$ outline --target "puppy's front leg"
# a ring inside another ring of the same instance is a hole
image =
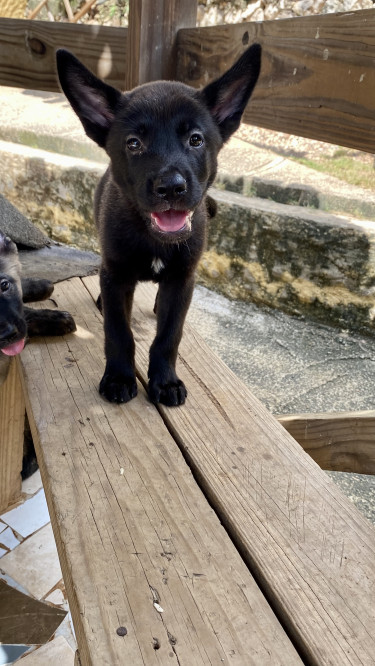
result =
[[[190,303],[194,286],[194,278],[189,277],[189,279],[160,282],[157,300],[157,333],[150,349],[150,359],[148,373],[149,379],[148,391],[150,400],[155,403],[162,403],[169,406],[176,406],[184,403],[187,395],[185,385],[178,377],[175,370],[178,348],[182,335],[184,322]]]
[[[121,403],[127,402],[136,396],[137,392],[134,358],[135,347],[130,325],[131,312],[134,294],[135,284],[116,280],[103,268],[100,275],[101,295],[101,302],[104,319],[106,366],[98,391],[110,402]]]

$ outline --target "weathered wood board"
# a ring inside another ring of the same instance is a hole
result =
[[[249,123],[375,153],[375,70],[373,66],[375,55],[375,18],[373,10],[302,17],[277,21],[256,22],[200,28],[184,28],[179,31],[176,51],[172,33],[159,44],[162,33],[160,26],[172,22],[175,28],[192,21],[192,8],[184,2],[175,14],[172,2],[159,5],[136,3],[129,46],[134,56],[130,61],[127,57],[128,29],[21,20],[0,19],[0,84],[53,91],[59,90],[55,70],[54,55],[56,48],[63,46],[71,50],[92,70],[111,84],[123,90],[126,79],[130,85],[165,74],[194,86],[202,86],[225,71],[250,43],[257,41],[262,44],[263,54],[261,75],[252,100],[245,113],[244,120]],[[162,22],[153,20],[154,15],[160,15],[162,7]],[[170,67],[171,60],[176,68],[174,74]],[[169,45],[173,52],[166,56]],[[166,61],[161,68],[161,58]]]
[[[179,356],[179,371],[188,388],[187,404],[181,409],[159,407],[163,418],[190,464],[204,491],[293,639],[306,663],[333,666],[373,664],[375,645],[375,606],[372,601],[375,578],[375,529],[342,494],[330,479],[242,383],[209,349],[191,327],[186,326]],[[154,333],[155,319],[152,310],[155,292],[143,285],[138,288],[133,317],[137,349],[137,365],[142,381],[146,382],[149,345]],[[98,292],[98,278],[84,278],[94,298]]]
[[[64,338],[33,340],[25,349],[21,357],[28,412],[80,650],[82,666],[177,664],[182,666],[228,664],[262,666],[303,664],[257,586],[242,559],[198,487],[177,446],[157,411],[147,400],[141,386],[137,398],[128,404],[119,406],[108,403],[99,396],[97,388],[104,363],[102,321],[90,295],[79,278],[55,285],[54,299],[60,308],[69,309],[78,324],[77,332]],[[126,636],[116,635],[119,627],[126,627]],[[142,337],[142,328],[137,328],[138,337]]]
[[[73,52],[90,69],[99,76],[105,78],[107,82],[121,89],[125,88],[125,69],[127,54],[127,28],[114,28],[95,25],[72,25],[67,23],[21,20],[0,18],[0,85],[50,91],[60,91],[56,73],[55,56],[56,49],[63,47]]]
[[[375,474],[375,411],[369,411],[315,414],[296,414],[289,416],[281,416],[277,419],[299,443],[303,448],[319,465],[323,469],[327,470],[368,474]]]
[[[249,123],[272,129],[368,151],[375,152],[375,13],[372,9],[338,14],[329,14],[274,21],[257,22],[182,30],[178,34],[178,52],[177,77],[186,83],[198,87],[204,85],[225,71],[251,42],[260,42],[263,48],[261,74],[250,103],[245,113],[245,120]]]
[[[130,89],[145,82],[161,79],[170,79],[174,78],[176,62],[176,34],[179,28],[196,26],[197,0],[146,0],[129,0],[129,11],[128,46],[132,58],[127,58],[126,88]]]
[[[19,499],[21,492],[21,476],[23,449],[23,439],[25,415],[25,404],[21,388],[16,360],[12,358],[5,382],[0,387],[0,512],[7,508],[10,503]]]

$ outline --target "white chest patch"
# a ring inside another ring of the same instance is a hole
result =
[[[164,265],[163,261],[159,258],[155,257],[152,261],[151,266],[155,274],[159,274],[164,267]]]

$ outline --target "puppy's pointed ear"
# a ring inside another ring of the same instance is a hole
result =
[[[247,49],[236,63],[222,76],[205,87],[200,93],[219,127],[223,142],[227,140],[239,126],[242,115],[258,79],[261,63],[261,45],[254,44]]]
[[[118,90],[108,85],[98,78],[81,63],[75,56],[65,49],[60,49],[56,52],[57,68],[61,87],[72,107],[80,119],[87,135],[102,147],[104,147],[108,133],[114,118],[116,110],[122,95]]]

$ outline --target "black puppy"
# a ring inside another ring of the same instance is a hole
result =
[[[48,299],[54,289],[53,285],[49,280],[37,279],[21,279],[21,266],[16,245],[0,231],[0,385],[6,377],[9,364],[9,357],[17,355],[22,351],[27,337],[63,335],[76,330],[75,322],[68,312],[44,309],[40,310],[24,307],[23,302]]]
[[[184,403],[187,394],[184,384],[176,375],[175,364],[185,318],[192,297],[195,269],[205,245],[207,216],[206,193],[216,174],[218,153],[223,144],[239,126],[242,114],[257,81],[260,69],[261,49],[257,43],[245,51],[241,58],[220,78],[199,91],[181,83],[165,81],[145,84],[123,94],[97,78],[66,50],[57,50],[57,64],[61,86],[75,112],[79,117],[88,136],[105,149],[110,158],[110,165],[98,186],[95,199],[95,213],[102,250],[102,263],[100,275],[101,299],[104,319],[106,366],[99,390],[110,402],[127,402],[137,394],[134,364],[134,343],[130,322],[134,290],[138,280],[152,280],[159,283],[157,302],[157,333],[150,350],[148,393],[152,402],[176,405]]]

